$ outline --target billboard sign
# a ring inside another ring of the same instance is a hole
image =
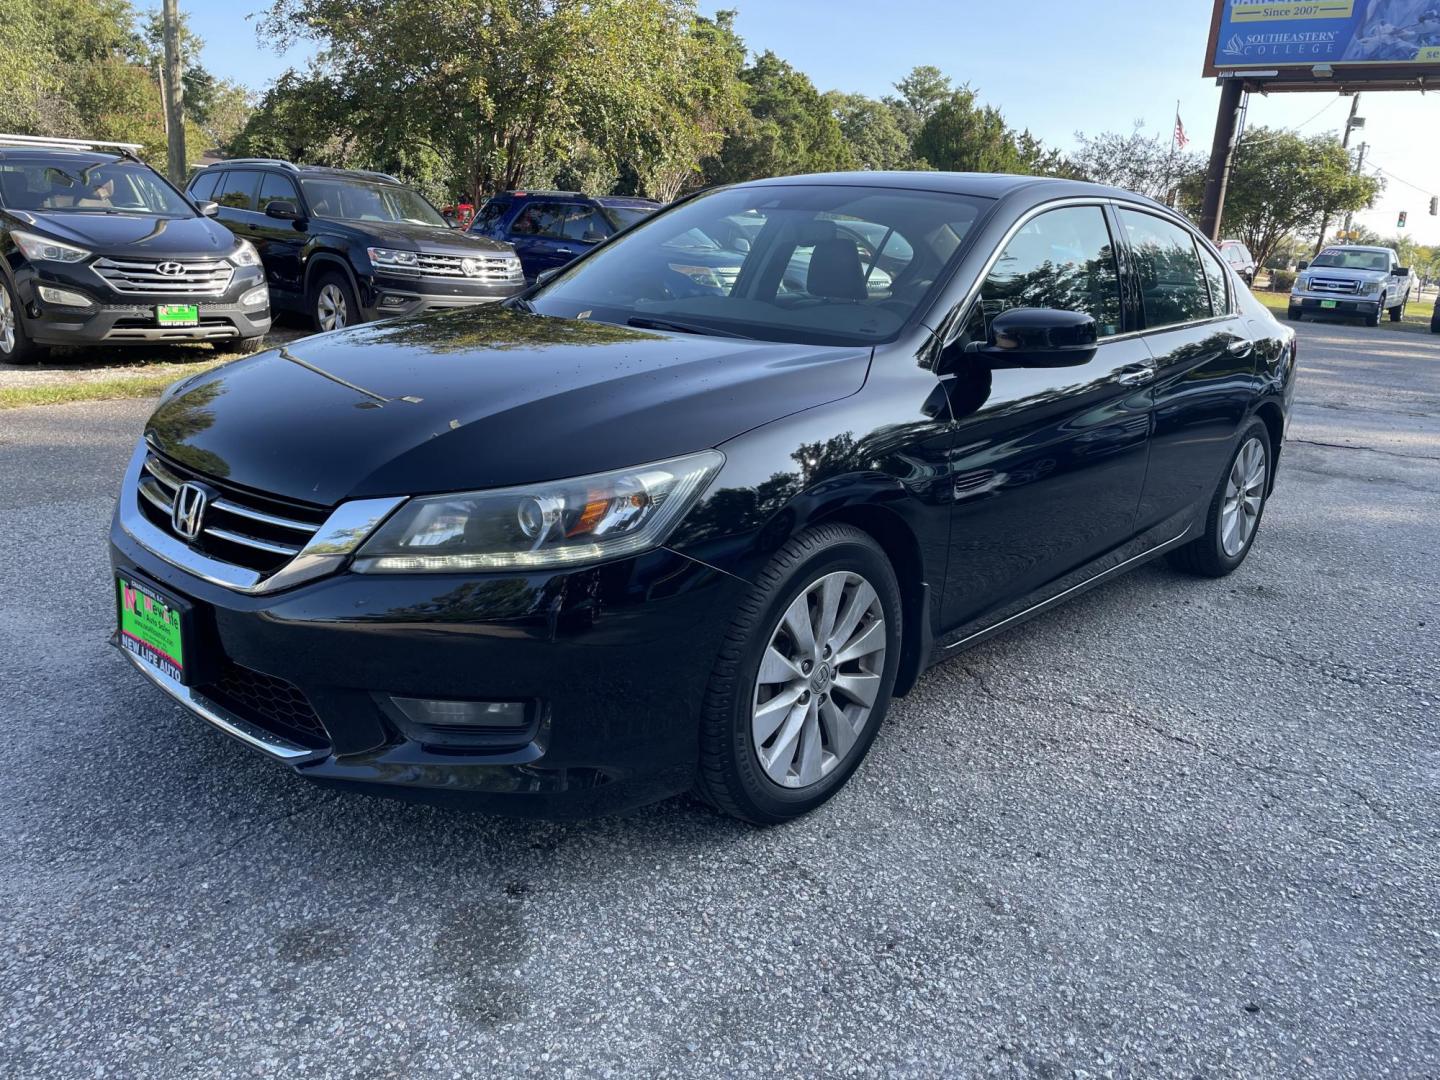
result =
[[[1206,74],[1254,69],[1312,68],[1317,65],[1409,68],[1440,69],[1440,0],[1217,0]]]

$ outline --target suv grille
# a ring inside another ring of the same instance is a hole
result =
[[[464,256],[448,254],[421,252],[418,256],[419,276],[463,278],[493,284],[523,283],[523,272],[518,258],[506,255],[486,255]],[[466,274],[464,263],[479,264],[479,272]]]
[[[117,292],[131,294],[174,295],[217,297],[225,294],[233,275],[233,267],[223,260],[192,261],[178,260],[124,260],[101,258],[92,265],[95,272]],[[177,266],[181,268],[178,273],[164,273],[160,268],[172,269]]]
[[[1354,295],[1359,291],[1360,283],[1354,279],[1322,278],[1312,276],[1310,287],[1311,292],[1320,292],[1333,293],[1339,295]]]
[[[329,746],[328,733],[303,692],[285,680],[241,666],[225,658],[217,680],[198,689],[202,695],[236,714],[277,734],[313,749]]]
[[[203,530],[197,540],[184,542],[209,556],[265,574],[274,573],[293,559],[329,516],[326,510],[258,495],[220,483],[152,453],[147,454],[137,491],[140,508],[152,523],[183,540],[174,528],[171,516],[175,491],[186,480],[202,483],[216,493],[209,501],[203,517]]]

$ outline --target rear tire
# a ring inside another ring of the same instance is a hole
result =
[[[19,365],[38,363],[44,359],[48,350],[30,340],[25,330],[19,304],[7,280],[0,276],[0,363]]]
[[[1170,553],[1167,559],[1178,569],[1197,576],[1220,578],[1232,573],[1246,558],[1258,533],[1269,492],[1273,458],[1268,428],[1257,418],[1246,427],[1226,465],[1206,512],[1204,534]]]
[[[318,276],[312,287],[309,300],[309,309],[314,328],[321,332],[344,328],[364,321],[353,289],[346,275],[338,271],[325,271]]]
[[[719,652],[703,702],[697,793],[722,812],[754,824],[774,825],[802,816],[826,802],[845,784],[866,755],[888,708],[900,657],[902,604],[897,578],[884,552],[869,534],[848,525],[832,524],[806,530],[789,541],[771,560],[741,603]]]

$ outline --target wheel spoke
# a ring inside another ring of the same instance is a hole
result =
[[[877,619],[845,645],[843,649],[835,654],[834,662],[838,665],[844,664],[861,657],[870,655],[885,648],[886,642],[886,629],[883,620]]]
[[[805,691],[800,685],[781,692],[757,708],[753,715],[752,728],[756,746],[766,743],[796,706]]]
[[[796,704],[786,717],[785,724],[770,751],[761,753],[762,761],[767,773],[778,783],[784,784],[795,759],[800,736],[810,710],[809,706]]]
[[[845,712],[837,706],[833,700],[828,698],[820,705],[819,714],[833,754],[838,758],[842,758],[847,754],[857,739],[857,732]]]
[[[876,593],[869,583],[862,580],[855,588],[845,609],[830,636],[828,642],[834,652],[839,652],[841,647],[847,643],[866,613],[877,600]]]
[[[801,730],[801,740],[798,752],[797,770],[799,786],[809,786],[822,778],[823,746],[818,717],[817,703],[812,699],[807,708]]]
[[[772,643],[767,649],[762,660],[758,676],[758,682],[763,685],[785,684],[803,679],[803,674],[798,665],[783,654]]]
[[[785,627],[790,633],[795,642],[797,651],[803,654],[813,654],[815,650],[815,642],[813,629],[810,618],[808,595],[808,591],[798,596],[788,608],[782,620]]]
[[[822,585],[818,621],[814,627],[815,642],[828,643],[833,633],[837,616],[846,585],[846,577],[840,574],[832,574],[825,578]]]
[[[833,686],[867,708],[872,707],[877,696],[881,677],[877,674],[862,673],[858,674],[842,674],[835,677]]]

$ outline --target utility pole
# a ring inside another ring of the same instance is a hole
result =
[[[1200,223],[1201,231],[1213,241],[1219,243],[1225,201],[1238,140],[1244,88],[1242,79],[1232,78],[1223,81],[1222,92],[1206,181]]]
[[[1358,92],[1353,97],[1349,115],[1346,122],[1341,145],[1348,151],[1352,133],[1356,128],[1364,125],[1364,120],[1357,120],[1361,96]],[[1328,209],[1322,216],[1319,232],[1313,254],[1317,256],[1324,246],[1329,224],[1329,214]],[[1349,222],[1347,217],[1346,230],[1349,231]]]
[[[1368,143],[1362,142],[1358,149],[1358,158],[1356,166],[1356,174],[1359,175],[1363,173],[1363,168],[1365,159],[1368,149]],[[1345,230],[1348,234],[1351,231],[1353,223],[1353,212],[1347,212],[1345,220]]]
[[[164,57],[162,86],[168,151],[167,168],[169,180],[178,186],[183,186],[186,178],[187,164],[182,105],[182,62],[180,53],[178,0],[162,0]]]

